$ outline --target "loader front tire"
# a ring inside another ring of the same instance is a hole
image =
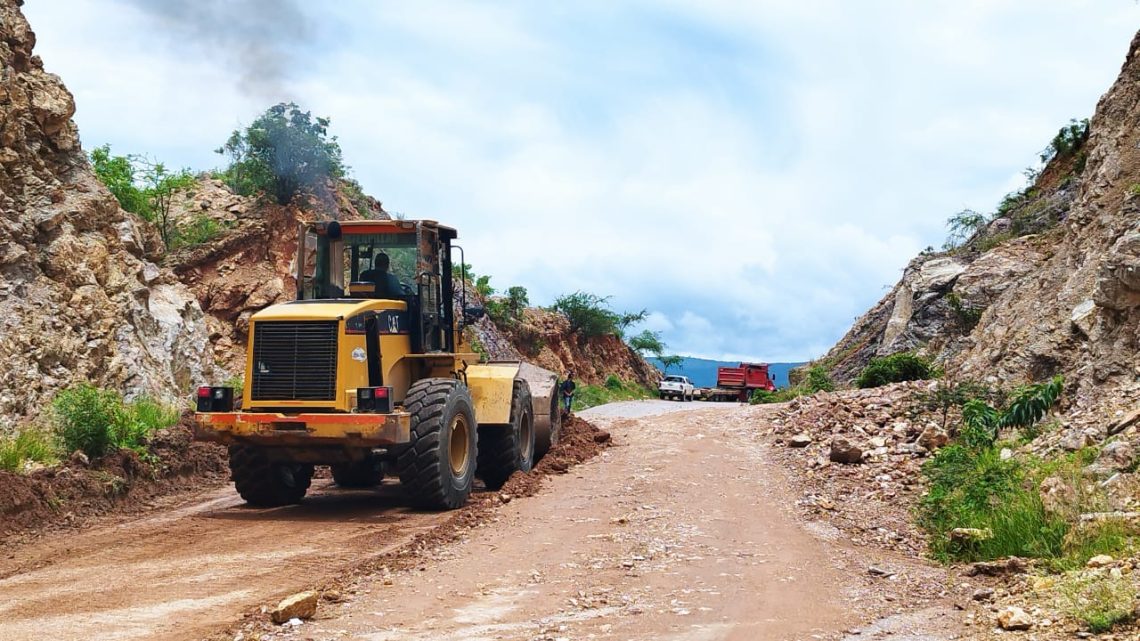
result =
[[[313,465],[285,462],[272,462],[262,449],[250,446],[234,445],[229,447],[229,465],[233,482],[238,493],[248,504],[259,507],[274,507],[299,503],[306,493],[310,485],[313,472]]]
[[[410,387],[405,400],[405,407],[411,415],[411,443],[397,456],[397,470],[406,493],[414,504],[423,509],[446,510],[462,507],[471,492],[476,466],[477,428],[471,399],[466,387],[454,379],[432,378],[419,381]]]
[[[536,438],[531,395],[527,383],[520,379],[515,379],[513,388],[510,426],[490,425],[481,426],[479,432],[478,464],[477,473],[489,490],[499,490],[515,471],[530,472],[535,462]]]

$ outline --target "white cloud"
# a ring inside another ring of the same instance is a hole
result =
[[[501,287],[522,283],[539,304],[578,289],[612,296],[616,308],[651,310],[646,325],[682,354],[795,361],[820,354],[894,281],[917,250],[941,243],[945,218],[964,207],[990,209],[1068,117],[1085,117],[1114,78],[1140,14],[1134,2],[942,2],[701,2],[553,5],[340,2],[314,18],[325,35],[291,79],[290,92],[315,113],[329,115],[356,176],[392,210],[458,225],[469,261]],[[119,12],[114,24],[103,20],[110,0],[31,0],[25,8],[41,40],[40,54],[78,96],[78,119],[86,144],[113,142],[120,151],[146,151],[176,164],[208,166],[219,161],[210,151],[235,127],[265,107],[244,94],[215,56],[187,57],[185,43],[168,48],[136,12]]]

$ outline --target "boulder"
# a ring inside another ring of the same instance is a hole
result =
[[[861,448],[857,447],[844,437],[837,437],[832,440],[829,456],[830,461],[843,464],[856,464],[862,461],[863,452]]]
[[[945,257],[929,260],[922,264],[915,280],[915,288],[919,293],[944,289],[953,282],[966,270],[966,266],[952,258]]]
[[[1122,432],[1133,425],[1140,423],[1140,408],[1137,408],[1125,414],[1110,424],[1107,431],[1108,435],[1114,435]]]
[[[1077,451],[1094,444],[1093,440],[1089,434],[1082,430],[1074,428],[1065,433],[1059,442],[1059,446],[1066,451]]]
[[[918,439],[917,444],[929,451],[933,451],[946,445],[949,441],[949,437],[947,433],[935,427],[927,427],[920,435]]]
[[[1129,469],[1136,463],[1136,455],[1134,446],[1130,442],[1123,440],[1117,440],[1106,445],[1102,450],[1097,460],[1097,464],[1102,467],[1109,469],[1120,471]]]
[[[1074,308],[1070,316],[1070,320],[1074,328],[1086,337],[1091,337],[1097,314],[1097,307],[1095,303],[1092,299],[1087,299]]]
[[[1028,630],[1034,625],[1034,621],[1025,611],[1018,607],[1014,606],[1008,606],[1000,610],[996,618],[998,625],[1004,630]]]
[[[1094,299],[1098,305],[1121,311],[1140,307],[1140,231],[1133,231],[1124,235],[1113,245],[1098,272],[1094,294]]]
[[[1086,567],[1091,568],[1102,568],[1114,564],[1115,560],[1112,556],[1102,554],[1094,556],[1087,561]]]
[[[271,612],[271,618],[274,623],[283,624],[292,619],[299,619],[303,620],[310,619],[315,616],[318,602],[318,595],[316,591],[307,591],[292,595],[281,601]]]
[[[788,442],[788,446],[792,448],[802,448],[806,447],[812,443],[812,439],[808,434],[803,433],[793,436]]]

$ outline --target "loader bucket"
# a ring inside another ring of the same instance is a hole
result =
[[[525,362],[520,364],[518,376],[529,384],[532,398],[535,434],[535,461],[540,460],[550,448],[557,444],[561,429],[561,416],[559,411],[557,394],[559,382],[557,373]]]

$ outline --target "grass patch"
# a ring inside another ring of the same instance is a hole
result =
[[[758,389],[754,391],[749,399],[750,404],[762,404],[786,402],[798,397],[814,394],[818,392],[830,392],[837,389],[826,367],[821,363],[808,369],[803,380],[800,384],[773,391]]]
[[[20,472],[24,470],[27,463],[31,462],[46,465],[52,465],[58,462],[55,439],[52,434],[43,428],[31,426],[22,428],[11,435],[0,437],[0,470],[15,472]]]
[[[893,383],[934,378],[938,377],[940,373],[936,367],[927,359],[910,352],[901,352],[880,358],[873,358],[856,379],[856,385],[861,388],[871,388]]]
[[[919,504],[919,525],[930,533],[930,552],[934,558],[944,561],[978,561],[1009,556],[1038,557],[1060,557],[1069,527],[1063,516],[1048,513],[1034,487],[1027,487],[1027,475],[1023,465],[1015,459],[1002,460],[996,447],[976,448],[961,444],[953,444],[942,449],[922,467],[930,485],[929,491]],[[949,534],[956,528],[974,528],[988,531],[991,535],[979,540],[958,540]]]
[[[1063,600],[1063,609],[1067,615],[1086,624],[1090,632],[1099,633],[1111,630],[1115,625],[1131,620],[1134,615],[1134,604],[1138,595],[1128,576],[1115,577],[1107,573],[1096,573],[1085,575],[1074,575],[1067,578],[1057,586]]]
[[[604,385],[579,385],[575,392],[572,408],[575,412],[612,402],[653,398],[657,396],[657,392],[635,382],[631,381],[624,381],[613,375],[609,375]]]
[[[180,416],[179,411],[148,397],[142,397],[132,402],[125,402],[118,392],[100,389],[85,383],[60,391],[52,401],[52,417],[58,442],[65,452],[79,450],[91,457],[97,457],[114,450],[124,448],[142,451],[146,439],[151,433],[175,424]]]

